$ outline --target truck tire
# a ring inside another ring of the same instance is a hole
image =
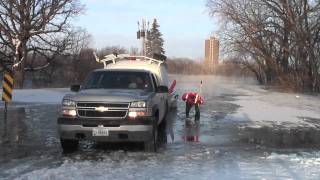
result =
[[[158,142],[161,144],[166,144],[167,142],[167,118],[169,111],[168,101],[167,103],[166,101],[166,108],[165,115],[162,120],[160,126],[159,124],[158,132],[159,130],[158,135]]]
[[[158,132],[157,119],[155,119],[153,125],[152,136],[151,140],[147,141],[144,142],[144,150],[147,152],[155,152],[157,151],[158,139]]]
[[[67,152],[72,152],[77,150],[79,142],[78,140],[70,140],[62,139],[60,140],[63,151],[69,153]]]

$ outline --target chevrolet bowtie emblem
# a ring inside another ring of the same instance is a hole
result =
[[[95,110],[99,112],[105,112],[109,110],[109,108],[101,106],[100,107],[96,107]]]

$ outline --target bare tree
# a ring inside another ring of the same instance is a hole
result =
[[[79,74],[79,67],[80,69],[82,65],[80,60],[83,53],[82,51],[85,50],[89,49],[89,46],[91,42],[92,38],[90,34],[85,30],[80,28],[73,32],[72,44],[70,54],[71,52],[72,64],[72,75],[69,77],[72,77],[71,81],[74,83],[81,83],[79,82],[83,79],[78,78],[82,75]]]
[[[130,50],[130,54],[133,55],[139,55],[139,48],[135,47],[131,47]]]
[[[0,0],[0,44],[3,48],[2,55],[8,59],[6,61],[12,62],[15,73],[15,82],[16,87],[21,88],[23,87],[25,67],[26,58],[28,57],[29,47],[35,45],[30,42],[33,40],[40,40],[44,42],[49,46],[52,42],[46,38],[53,36],[57,33],[61,35],[70,28],[69,22],[71,18],[79,14],[83,9],[78,0],[5,0]],[[36,47],[30,48],[34,50]]]
[[[128,50],[126,48],[119,46],[107,46],[99,50],[98,51],[98,56],[101,57],[102,57],[109,54],[115,53],[119,54],[123,54],[128,53]]]
[[[296,89],[305,90],[320,91],[319,72],[320,55],[319,50],[320,41],[319,37],[320,27],[320,2],[311,0],[216,0],[208,0],[208,7],[212,15],[218,15],[224,22],[222,31],[222,36],[226,45],[232,53],[241,58],[242,63],[256,74],[258,79],[263,83],[292,84]]]
[[[83,49],[88,49],[91,41],[91,35],[84,29],[80,28],[76,28],[66,33],[61,37],[52,37],[51,42],[56,42],[49,45],[44,44],[41,46],[35,46],[34,53],[35,54],[42,59],[43,59],[41,64],[39,64],[39,60],[36,65],[32,57],[33,62],[30,63],[30,67],[24,69],[28,71],[32,71],[32,74],[40,70],[45,74],[46,74],[48,83],[52,82],[53,76],[59,69],[63,69],[60,75],[65,78],[66,83],[71,82],[78,82],[78,68],[81,66],[80,61],[80,54]],[[59,67],[61,66],[68,66],[66,67]],[[58,60],[60,62],[54,62]],[[47,38],[50,39],[50,37]]]

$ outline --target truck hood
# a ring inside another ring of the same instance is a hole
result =
[[[68,94],[63,98],[79,102],[81,101],[88,102],[130,102],[144,100],[146,100],[155,93],[150,92],[146,92],[142,90],[130,90],[114,89],[110,90],[104,89],[90,89],[86,90],[81,90],[80,92],[73,94]]]

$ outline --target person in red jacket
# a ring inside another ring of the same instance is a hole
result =
[[[186,102],[186,115],[187,119],[189,117],[189,113],[194,104],[195,107],[195,119],[196,121],[200,120],[200,111],[199,106],[204,103],[204,99],[197,93],[189,92],[191,93],[184,93],[182,97],[182,100]]]

